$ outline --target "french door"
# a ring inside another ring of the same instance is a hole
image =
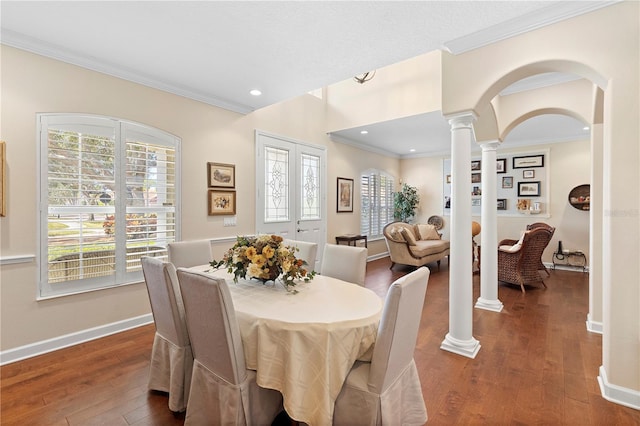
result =
[[[256,190],[257,194],[256,211],[256,234],[277,234],[287,239],[318,243],[318,252],[315,265],[310,266],[318,271],[326,238],[326,152],[324,147],[314,146],[278,136],[256,131]]]

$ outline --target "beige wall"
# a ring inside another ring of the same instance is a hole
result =
[[[37,252],[36,166],[36,112],[76,112],[107,115],[151,125],[182,138],[182,238],[232,238],[238,234],[253,233],[255,228],[255,201],[254,133],[257,129],[326,147],[329,166],[327,172],[328,239],[331,243],[335,234],[359,231],[359,214],[335,213],[335,184],[337,176],[357,179],[361,171],[370,167],[379,167],[394,175],[399,173],[399,161],[331,142],[325,134],[325,104],[313,96],[305,95],[245,116],[9,47],[2,46],[1,115],[2,125],[0,138],[7,142],[7,181],[8,215],[0,219],[0,256],[4,259],[14,256],[33,255]],[[150,313],[147,294],[143,283],[47,300],[37,301],[37,264],[33,261],[28,263],[4,264],[0,267],[1,351]],[[206,215],[206,161],[212,161],[236,164],[236,184],[238,195],[236,228],[223,227],[223,217]],[[214,248],[214,255],[220,255],[226,243]],[[371,252],[384,251],[374,243]]]

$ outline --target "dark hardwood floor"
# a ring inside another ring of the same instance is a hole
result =
[[[499,425],[640,425],[640,412],[608,402],[601,397],[596,378],[601,361],[601,336],[586,331],[585,322],[588,309],[588,274],[554,270],[546,281],[548,288],[528,287],[525,295],[515,286],[501,285],[498,292],[505,309],[500,313],[474,309],[474,336],[483,346],[474,360],[438,349],[448,329],[448,266],[445,260],[439,273],[434,267],[429,282],[415,355],[429,417],[429,425],[476,424]],[[1,367],[1,425],[183,425],[184,415],[169,413],[166,394],[147,391],[146,386],[154,327],[150,325]],[[390,282],[412,270],[398,265],[390,272],[388,258],[367,264],[367,286],[384,297]],[[480,293],[477,274],[474,278],[474,303]]]

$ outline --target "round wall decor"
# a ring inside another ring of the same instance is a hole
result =
[[[584,184],[574,187],[570,192],[568,196],[568,200],[571,205],[578,210],[589,211],[590,207],[590,184]]]

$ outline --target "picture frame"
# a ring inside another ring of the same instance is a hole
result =
[[[4,141],[0,141],[0,216],[4,217],[6,214],[6,144]]]
[[[451,196],[445,196],[444,199],[444,208],[446,209],[450,209],[451,207]]]
[[[235,165],[222,163],[208,162],[207,166],[208,188],[235,188]]]
[[[497,210],[507,210],[507,199],[497,199]]]
[[[517,204],[517,210],[525,212],[530,210],[531,202],[531,200],[529,199],[518,199]]]
[[[537,155],[521,156],[517,157],[513,157],[512,162],[513,160],[513,165],[512,165],[514,169],[531,168],[540,167],[544,167],[544,154],[539,154]]]
[[[496,171],[498,174],[502,174],[507,172],[507,162],[506,158],[502,158],[504,159],[497,159],[496,162]]]
[[[540,196],[540,191],[541,181],[535,181],[527,182],[518,182],[518,196],[527,196],[531,197]]]
[[[449,184],[451,183],[451,175],[449,174],[450,175],[446,175],[446,183]]]
[[[480,171],[481,169],[481,160],[473,160],[475,161],[471,161],[471,170],[474,171]]]
[[[208,216],[223,215],[236,215],[236,191],[232,190],[222,190],[210,189],[208,192]]]
[[[472,173],[471,176],[471,182],[474,183],[480,183],[481,181],[481,173]]]
[[[535,178],[535,170],[523,170],[523,179],[531,179]]]
[[[503,177],[502,178],[502,188],[508,189],[513,188],[513,177],[511,176],[505,176]]]
[[[349,178],[337,177],[337,204],[336,211],[339,213],[349,212],[353,212],[353,198],[354,180]]]

